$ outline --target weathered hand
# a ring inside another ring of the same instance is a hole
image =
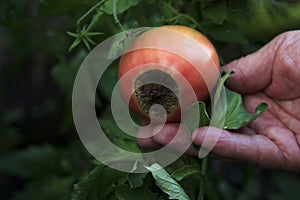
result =
[[[230,78],[228,84],[229,88],[243,95],[243,101],[246,108],[249,112],[254,112],[256,106],[262,102],[268,103],[269,107],[267,111],[249,125],[234,133],[224,130],[221,131],[221,136],[212,151],[216,156],[224,159],[237,160],[261,166],[267,168],[292,170],[296,170],[300,171],[300,31],[290,31],[282,34],[278,36],[258,51],[254,53],[230,63],[222,68],[226,71],[234,70],[236,72]],[[139,138],[137,141],[141,146],[150,147],[155,147],[168,144],[176,134],[178,125],[174,124],[166,124],[162,130],[154,136],[146,139]],[[193,132],[193,143],[197,145],[201,145],[207,132],[207,127],[202,127]],[[182,136],[180,140],[176,141],[177,145],[188,142],[192,139],[182,130],[180,132]],[[152,130],[148,128],[148,130],[141,129],[138,134],[151,136]],[[197,155],[197,150],[191,146],[187,153]],[[209,131],[220,131],[218,128],[214,128]]]

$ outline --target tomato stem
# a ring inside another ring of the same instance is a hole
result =
[[[201,178],[199,192],[197,200],[203,200],[204,198],[205,189],[206,175],[208,164],[208,156],[205,156],[202,160],[201,173],[202,177]]]

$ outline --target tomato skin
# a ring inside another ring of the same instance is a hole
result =
[[[188,27],[175,25],[177,26],[164,26],[152,29],[141,35],[132,45],[134,50],[126,53],[121,57],[119,65],[118,73],[120,92],[124,99],[130,99],[129,106],[133,111],[145,119],[149,119],[146,113],[140,109],[136,101],[136,99],[131,96],[134,91],[134,82],[140,74],[153,69],[158,69],[170,75],[176,82],[179,88],[179,104],[185,108],[189,105],[193,103],[194,99],[190,98],[190,94],[187,93],[188,89],[185,82],[182,81],[180,77],[184,77],[190,85],[197,96],[197,100],[204,101],[209,97],[209,90],[212,90],[216,83],[219,77],[219,62],[218,57],[213,45],[210,42],[205,36],[195,30]],[[173,45],[181,52],[187,52],[188,48],[186,45],[182,45],[181,39],[183,42],[187,37],[189,38],[204,51],[208,58],[197,58],[197,52],[188,53],[199,67],[197,71],[194,65],[182,56],[175,53],[170,50],[169,46]],[[168,115],[167,122],[179,122],[181,119],[180,107],[178,107],[172,114]],[[176,31],[182,35],[179,39],[174,36],[174,41],[169,31]],[[144,47],[155,45],[156,43],[167,48],[142,48]],[[209,65],[207,60],[210,60],[217,69]],[[202,78],[202,71],[205,75],[205,80]],[[134,72],[129,74],[132,69]],[[126,78],[122,77],[126,74]],[[200,70],[201,75],[200,75],[198,70]],[[168,31],[163,31],[167,29]]]

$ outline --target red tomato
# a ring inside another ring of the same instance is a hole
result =
[[[156,113],[155,109],[150,110],[152,105],[159,104],[165,108],[167,116],[167,122],[179,122],[181,119],[181,110],[198,100],[205,101],[209,96],[209,91],[212,91],[218,81],[220,68],[219,61],[215,48],[207,38],[199,32],[189,27],[175,25],[173,26],[163,26],[149,30],[145,32],[135,40],[127,52],[121,57],[118,70],[119,86],[122,97],[129,103],[129,107],[136,113],[145,119],[149,119],[149,113],[151,110],[153,116],[159,118],[163,117],[161,112]],[[195,98],[193,98],[188,88],[192,88]]]

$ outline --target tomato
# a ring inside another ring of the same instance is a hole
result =
[[[159,120],[165,117],[167,122],[179,122],[181,119],[181,113],[186,107],[199,100],[204,101],[208,99],[210,90],[211,92],[218,81],[220,68],[218,56],[215,49],[211,42],[201,33],[191,28],[177,25],[163,26],[151,29],[145,32],[136,39],[126,53],[121,56],[119,64],[118,73],[120,91],[122,96],[133,111],[145,119],[149,119],[149,115]],[[151,109],[152,105],[160,104],[164,108],[166,112],[162,113],[159,106]],[[196,98],[192,98],[191,92],[190,87]]]

